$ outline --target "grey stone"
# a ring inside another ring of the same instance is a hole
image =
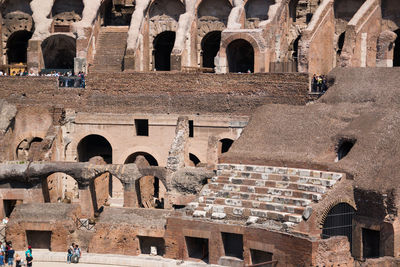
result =
[[[308,206],[304,211],[302,216],[304,220],[308,220],[311,215],[313,210],[311,206]]]

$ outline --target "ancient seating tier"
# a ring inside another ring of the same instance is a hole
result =
[[[302,169],[247,165],[231,164],[219,164],[215,177],[213,177],[208,187],[202,190],[201,195],[196,202],[189,203],[189,206],[192,210],[192,216],[202,218],[238,220],[246,220],[253,223],[268,220],[273,220],[286,223],[293,225],[302,221],[306,209],[316,202],[322,199],[323,195],[339,181],[345,174]]]

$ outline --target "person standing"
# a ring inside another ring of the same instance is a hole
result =
[[[21,256],[20,258],[19,254],[16,254],[15,260],[16,264],[16,267],[21,267]]]
[[[4,266],[4,252],[1,252],[0,255],[0,266]]]
[[[12,267],[14,262],[14,256],[15,252],[12,247],[11,244],[8,250],[7,254],[8,260],[7,258],[8,266],[11,267]]]
[[[72,257],[74,253],[74,244],[73,242],[69,248],[68,247],[67,258],[67,264],[70,264],[71,263]]]
[[[27,267],[32,267],[33,256],[32,258],[32,256],[28,251],[26,259],[27,265]]]

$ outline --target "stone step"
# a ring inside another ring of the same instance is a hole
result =
[[[208,191],[218,192],[218,191],[229,192],[253,193],[265,195],[269,195],[280,196],[300,198],[316,201],[320,200],[323,196],[319,193],[309,192],[299,190],[283,189],[284,188],[264,187],[250,186],[242,185],[234,185],[214,183],[210,183]],[[203,193],[204,195],[207,191],[206,189]]]

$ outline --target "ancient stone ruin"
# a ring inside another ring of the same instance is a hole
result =
[[[79,243],[85,253],[110,253],[133,256],[152,255],[161,261],[166,259],[229,266],[400,266],[399,176],[398,169],[400,154],[400,55],[400,4],[395,0],[72,0],[0,0],[0,217],[9,217],[9,223],[0,227],[0,240],[12,240],[15,250],[22,250],[29,246],[64,253],[71,242]],[[324,75],[324,84],[328,90],[314,90],[313,74]],[[72,74],[84,73],[84,77],[76,77]]]

